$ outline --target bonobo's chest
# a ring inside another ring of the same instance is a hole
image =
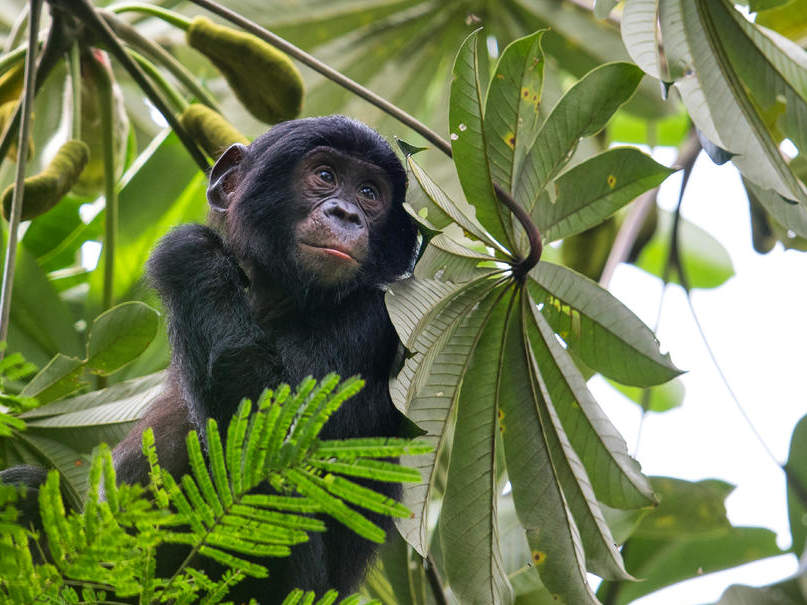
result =
[[[336,372],[344,378],[359,374],[367,381],[380,381],[387,382],[397,346],[397,338],[386,311],[382,291],[374,289],[369,291],[356,293],[338,304],[329,305],[308,309],[297,309],[282,318],[270,320],[264,327],[267,337],[274,348],[290,384],[296,384],[305,377],[310,375],[319,378],[330,372]]]

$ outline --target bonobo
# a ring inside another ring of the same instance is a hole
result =
[[[391,148],[373,129],[341,115],[280,123],[248,146],[237,144],[226,150],[212,169],[207,196],[211,208],[210,226],[184,225],[164,236],[148,263],[148,276],[165,304],[173,353],[168,386],[146,415],[112,453],[120,481],[146,483],[148,467],[140,448],[142,430],[153,426],[160,463],[177,476],[188,469],[183,436],[191,428],[203,435],[208,416],[225,428],[242,397],[257,398],[263,389],[283,382],[295,385],[308,375],[320,378],[332,370],[344,377],[360,373],[367,385],[356,397],[349,399],[324,427],[321,438],[337,438],[398,435],[400,419],[387,390],[398,341],[384,306],[384,286],[410,270],[416,248],[416,228],[403,209],[407,176]],[[293,586],[322,591],[333,587],[343,594],[356,588],[374,551],[374,545],[333,521],[324,534],[311,534],[309,542],[293,547],[291,558],[266,561],[271,573],[267,580],[244,580],[229,597],[236,600],[254,597],[262,604],[280,602]],[[394,498],[400,490],[394,484],[373,484],[374,488]],[[389,531],[390,519],[367,514]]]

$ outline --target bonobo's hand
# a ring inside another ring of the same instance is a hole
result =
[[[147,271],[150,281],[163,298],[175,296],[184,297],[210,295],[212,289],[245,287],[245,277],[236,261],[228,252],[220,236],[208,227],[197,224],[186,224],[173,229],[158,244],[147,263]]]

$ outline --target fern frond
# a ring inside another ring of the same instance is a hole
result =
[[[235,493],[242,493],[243,475],[246,469],[242,468],[244,440],[246,436],[248,423],[251,410],[251,401],[247,399],[243,399],[240,403],[236,412],[232,418],[228,427],[226,447],[226,457],[227,467],[231,476],[232,490]]]
[[[198,436],[195,431],[190,431],[187,436],[186,441],[191,470],[199,488],[203,495],[206,503],[212,510],[215,516],[220,516],[223,512],[223,507],[214,487],[209,474],[207,465],[205,462]]]
[[[321,480],[323,485],[331,494],[368,510],[382,514],[402,518],[407,518],[411,512],[402,504],[394,499],[385,496],[371,489],[364,487],[337,475],[328,474]]]
[[[380,460],[359,458],[354,460],[346,462],[331,461],[318,459],[313,459],[308,462],[318,469],[330,472],[387,482],[415,482],[420,481],[419,470]]]
[[[384,458],[390,458],[407,455],[418,455],[432,452],[433,446],[423,439],[387,438],[380,440],[376,438],[355,438],[353,439],[320,441],[314,454],[319,458],[329,458],[352,459],[361,457]]]
[[[356,511],[350,508],[341,500],[333,496],[325,489],[318,484],[322,479],[304,470],[289,469],[282,474],[291,481],[300,493],[315,500],[321,505],[324,512],[333,517],[366,539],[383,544],[386,534],[383,530]]]

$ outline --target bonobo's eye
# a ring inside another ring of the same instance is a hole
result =
[[[363,198],[374,201],[378,199],[379,195],[376,189],[373,185],[366,183],[359,186],[359,193]]]
[[[323,181],[327,183],[331,184],[335,183],[336,179],[335,175],[332,169],[326,166],[322,166],[315,169],[315,173],[318,178]]]

